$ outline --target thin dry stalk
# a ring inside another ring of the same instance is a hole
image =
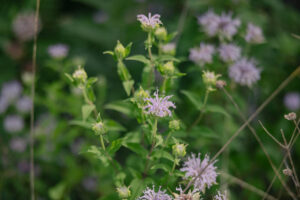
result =
[[[259,123],[266,133],[280,146],[285,149],[288,147],[286,146],[285,146],[278,141],[265,127],[259,119],[258,121]]]
[[[257,194],[258,195],[262,196],[266,196],[268,200],[274,200],[278,199],[276,198],[260,189],[259,189],[252,185],[236,177],[226,173],[222,172],[221,175],[222,175],[226,178],[237,184],[243,188],[244,188],[253,192]]]
[[[251,132],[253,134],[260,146],[267,158],[274,172],[279,179],[281,183],[287,192],[292,196],[294,196],[293,192],[289,188],[281,177],[280,173],[279,172],[276,168],[269,154],[266,150],[266,149],[263,144],[263,143],[252,126],[248,123],[247,125]],[[223,90],[226,95],[230,100],[233,104],[238,112],[241,118],[245,121],[246,121],[246,117],[243,114],[241,110],[238,105],[233,98],[227,91],[224,87]],[[286,148],[285,146],[282,147]]]
[[[31,95],[32,103],[30,115],[30,188],[31,200],[35,200],[35,194],[34,165],[34,110],[35,90],[35,84],[36,68],[36,64],[37,46],[38,28],[39,20],[38,22],[39,16],[40,0],[36,0],[36,7],[34,25],[34,42],[33,46],[32,65],[32,71],[33,75],[31,87]]]
[[[227,147],[239,134],[247,125],[250,122],[260,113],[281,90],[287,86],[289,82],[293,80],[300,72],[300,67],[296,67],[298,68],[293,72],[292,72],[290,76],[282,82],[279,86],[263,103],[249,118],[231,137],[223,146],[215,155],[210,161],[203,169],[199,174],[199,175],[190,181],[189,182],[186,186],[183,192],[186,192],[196,179],[197,178],[201,176],[202,174],[210,164],[216,160],[216,159]]]
[[[297,140],[300,134],[300,133],[298,126],[299,122],[300,124],[300,118],[297,123],[295,121],[295,128],[292,135],[294,136],[298,129],[298,132],[298,133],[294,139],[292,138],[294,137],[291,138],[289,142],[288,147],[289,150],[292,149],[293,146]],[[266,191],[267,194],[271,189],[277,177],[276,175],[275,175],[272,180]],[[280,171],[288,155],[287,156],[287,152],[286,152],[282,161],[281,162],[279,168],[278,166],[278,171]],[[267,197],[263,197],[262,200],[263,200]]]

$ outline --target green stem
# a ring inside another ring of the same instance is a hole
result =
[[[148,55],[150,60],[151,66],[151,72],[150,76],[152,77],[149,78],[148,85],[148,89],[150,86],[151,81],[154,76],[154,64],[153,59],[151,47],[152,48],[151,32],[148,32],[148,36],[147,40],[146,45],[148,51]]]
[[[162,92],[165,93],[166,93],[166,87],[168,79],[168,77],[164,77],[163,83],[162,86]]]
[[[208,90],[207,89],[205,95],[204,99],[203,106],[198,116],[194,122],[192,124],[187,130],[187,132],[190,132],[192,128],[198,124],[201,120],[203,117],[207,102],[209,94],[210,91]]]
[[[100,136],[100,141],[102,149],[105,151],[106,147],[105,149],[105,146],[102,134]]]
[[[157,131],[157,119],[156,117],[152,128],[152,145],[155,146],[156,135]]]
[[[174,160],[173,165],[171,172],[171,176],[172,175],[174,171],[176,166],[177,156],[176,156]]]

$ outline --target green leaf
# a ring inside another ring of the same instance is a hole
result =
[[[65,190],[66,188],[66,184],[62,182],[63,183],[60,183],[49,189],[49,195],[52,200],[58,200],[63,199]]]
[[[126,101],[116,101],[111,103],[110,103],[104,106],[105,109],[115,110],[116,111],[124,114],[128,116],[132,116],[133,114],[133,107],[131,103]]]
[[[178,62],[178,63],[181,61],[173,56],[169,55],[162,55],[158,57],[157,56],[157,61],[160,62],[169,61]]]
[[[205,111],[210,112],[219,113],[225,115],[225,116],[230,118],[231,117],[225,109],[220,106],[216,105],[206,105],[205,107]]]
[[[146,56],[140,55],[136,55],[128,57],[127,56],[126,60],[131,60],[140,62],[144,63],[148,65],[150,64],[150,60],[145,57]]]
[[[107,167],[109,165],[109,161],[106,155],[105,154],[104,150],[93,145],[89,147],[86,152],[93,154],[96,158],[100,159],[104,165],[105,166]]]
[[[202,102],[201,101],[201,97],[199,95],[189,91],[183,90],[180,92],[185,95],[192,103],[198,110],[201,110],[203,106]]]
[[[123,143],[123,146],[127,148],[136,153],[142,157],[146,157],[148,153],[147,154],[147,150],[142,147],[139,143]]]
[[[104,51],[103,54],[108,54],[113,56],[114,54],[114,52],[112,51]]]
[[[148,65],[144,67],[142,75],[142,87],[144,88],[148,88],[153,84],[154,80],[154,74],[151,66],[149,65]]]
[[[66,73],[65,74],[65,75],[72,84],[74,81],[74,80],[70,74]]]
[[[125,90],[127,95],[129,96],[131,92],[131,90],[134,84],[134,81],[132,80],[127,80],[129,81],[125,81],[121,82],[123,83],[123,86]]]
[[[156,158],[154,159],[158,159],[163,158],[168,160],[174,162],[174,158],[173,157],[169,152],[162,150],[156,150],[153,152],[151,157]]]
[[[162,163],[158,163],[160,164],[157,164],[151,167],[151,171],[152,170],[156,171],[157,169],[161,169],[166,172],[168,173],[172,170],[171,169],[168,165]]]
[[[74,120],[70,121],[71,126],[72,125],[75,125],[80,126],[84,128],[91,129],[91,123],[83,121],[75,120]]]
[[[115,132],[124,131],[126,130],[122,125],[117,122],[113,120],[106,120],[104,121],[105,127],[106,127],[108,131],[113,131]]]
[[[122,81],[127,81],[131,79],[131,76],[127,68],[122,61],[118,61],[117,68],[119,70],[117,70],[120,77]]]
[[[163,139],[161,135],[156,135],[156,142],[155,147],[157,147],[163,144]]]
[[[86,104],[82,106],[82,115],[83,121],[87,121],[86,120],[89,116],[95,107],[94,105],[93,105]]]
[[[96,77],[92,77],[88,79],[87,82],[87,87],[91,87],[92,85],[98,81],[98,78]]]
[[[203,126],[197,126],[195,127],[190,131],[189,136],[196,139],[203,137],[204,138],[216,139],[220,138],[220,135],[219,135],[211,129],[209,127]]]
[[[112,141],[111,145],[108,147],[108,151],[111,155],[112,154],[119,150],[122,145],[123,140],[121,138],[113,141]]]
[[[132,45],[132,42],[131,42],[126,46],[125,51],[125,57],[126,57],[130,54]]]

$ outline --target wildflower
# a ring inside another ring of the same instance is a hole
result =
[[[18,152],[24,152],[26,148],[27,144],[27,141],[25,139],[18,137],[14,138],[10,141],[10,147],[13,151]]]
[[[89,177],[84,178],[82,182],[82,186],[83,186],[85,190],[90,191],[96,191],[96,190],[98,186],[97,178],[93,176],[89,176]]]
[[[24,96],[20,98],[16,103],[16,107],[18,111],[24,113],[29,112],[32,107],[32,102],[31,98],[27,96]]]
[[[171,116],[172,114],[169,108],[172,107],[172,108],[176,108],[175,104],[173,102],[169,101],[168,100],[173,96],[158,97],[158,89],[154,94],[155,97],[153,98],[146,98],[143,100],[148,101],[148,106],[147,104],[144,108],[145,110],[147,109],[149,110],[145,113],[152,114],[157,117],[160,117]]]
[[[264,42],[264,38],[261,28],[252,24],[253,23],[249,23],[247,27],[247,32],[245,36],[245,40],[250,43],[256,43],[256,44]]]
[[[223,38],[231,40],[233,36],[237,33],[237,30],[240,25],[241,24],[239,19],[232,19],[232,15],[231,13],[225,14],[227,13],[222,13],[222,14],[219,19],[218,28],[218,32],[220,37]]]
[[[4,122],[4,128],[7,132],[12,133],[18,132],[22,130],[24,126],[24,123],[23,118],[17,115],[9,115],[5,117]]]
[[[297,116],[296,117],[296,113],[292,112],[291,113],[284,115],[284,118],[288,120],[295,120]]]
[[[219,21],[220,20],[218,15],[216,15],[213,11],[209,10],[208,12],[203,15],[199,17],[198,18],[198,23],[204,27],[204,30],[208,36],[215,36],[217,34]]]
[[[287,108],[288,110],[295,111],[299,109],[300,107],[300,94],[297,92],[291,92],[287,93],[284,97],[284,104]]]
[[[238,61],[229,68],[229,77],[233,80],[241,85],[246,85],[249,87],[250,87],[256,82],[260,79],[260,74],[261,70],[256,67],[255,64],[254,60],[248,60],[245,58],[242,59]]]
[[[198,190],[197,189],[193,189],[192,191],[190,190],[186,195],[183,191],[181,187],[181,185],[179,188],[175,188],[177,189],[175,190],[179,192],[179,194],[173,193],[174,198],[175,196],[174,200],[200,200],[200,195]]]
[[[126,199],[130,197],[131,196],[131,192],[129,188],[130,187],[122,186],[120,187],[118,187],[117,190],[118,193],[120,198],[122,199]]]
[[[108,14],[102,11],[96,11],[98,12],[94,13],[93,17],[93,21],[98,24],[102,24],[106,22],[107,21],[109,17]]]
[[[32,12],[28,12],[30,13],[21,13],[17,15],[13,22],[13,31],[18,39],[22,41],[27,41],[32,40],[35,34],[34,25],[35,27],[35,14]],[[41,27],[41,22],[38,26],[38,31],[40,31]],[[39,21],[40,22],[40,19]]]
[[[63,58],[67,56],[69,51],[69,47],[67,45],[63,44],[54,44],[56,45],[52,45],[48,47],[48,53],[52,58],[59,59]]]
[[[175,155],[177,157],[184,157],[186,154],[186,146],[188,145],[182,144],[177,143],[173,145],[172,148],[173,155]]]
[[[213,45],[201,43],[200,46],[201,47],[198,47],[190,49],[189,59],[195,63],[201,66],[205,65],[206,63],[210,63],[212,62],[212,58],[213,54],[215,51],[215,49]]]
[[[98,122],[93,124],[92,129],[96,134],[104,134],[106,132],[104,124],[100,121]]]
[[[216,172],[216,168],[214,165],[215,161],[211,163],[208,166],[209,160],[209,156],[205,154],[205,157],[202,161],[200,157],[200,152],[197,157],[193,153],[189,158],[188,156],[187,161],[184,162],[183,168],[180,169],[180,171],[185,172],[185,178],[187,179],[192,178],[194,181],[194,188],[199,189],[199,191],[203,191],[207,188],[209,188],[214,184],[216,184],[217,173]]]
[[[239,59],[241,55],[241,51],[240,47],[237,46],[233,44],[221,44],[221,45],[218,50],[222,61],[226,62],[230,62],[235,61]]]
[[[151,190],[148,186],[143,192],[143,196],[139,197],[138,200],[172,200],[172,199],[168,194],[167,195],[165,190],[161,190],[161,186],[160,186],[158,191],[156,193],[155,190],[154,184]]]
[[[160,15],[158,14],[154,14],[156,15],[151,16],[151,13],[148,13],[148,17],[142,14],[137,15],[137,20],[141,22],[142,28],[146,31],[151,31],[158,27],[159,27],[160,23],[161,25],[162,23],[160,20]]]
[[[80,83],[84,83],[85,82],[87,78],[87,74],[86,74],[85,70],[79,67],[72,75],[72,77]]]
[[[283,170],[283,174],[287,176],[292,176],[293,174],[292,170],[289,168],[287,168]]]
[[[209,89],[211,91],[213,91],[215,86],[216,86],[217,79],[221,76],[220,74],[216,74],[213,72],[207,71],[203,71],[202,77],[203,79],[204,84],[208,87],[206,88]]]
[[[156,29],[155,32],[155,36],[160,40],[166,40],[167,36],[167,31],[164,27],[160,27]]]
[[[162,52],[166,54],[175,55],[176,48],[176,44],[174,43],[167,43],[169,44],[162,45],[161,48]]]
[[[227,193],[225,190],[224,194],[221,194],[219,190],[218,193],[214,198],[214,200],[228,200]]]
[[[2,89],[1,93],[2,97],[6,99],[8,102],[16,100],[19,97],[23,90],[22,86],[21,85],[18,81],[12,81],[4,83]]]
[[[169,128],[174,131],[181,129],[180,128],[180,121],[178,120],[173,120],[169,122]]]

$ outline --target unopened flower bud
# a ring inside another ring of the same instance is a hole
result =
[[[162,52],[166,54],[175,55],[176,49],[176,44],[174,43],[167,43],[169,44],[162,45],[161,48]]]
[[[164,27],[160,27],[156,29],[155,32],[155,36],[160,40],[166,40],[167,35],[167,31]]]
[[[175,155],[177,157],[184,157],[186,154],[186,145],[177,143],[178,144],[176,144],[172,146],[173,155]]]
[[[87,74],[84,69],[83,69],[79,67],[72,75],[73,78],[78,81],[82,83],[86,81],[87,77]]]
[[[283,170],[283,174],[287,176],[292,176],[292,174],[293,174],[291,169],[287,168]]]
[[[131,196],[131,192],[129,188],[125,186],[120,186],[122,187],[118,187],[117,190],[118,194],[121,199],[127,199]]]
[[[225,81],[221,80],[217,80],[216,83],[216,87],[219,89],[221,89],[227,85],[227,83]]]
[[[297,116],[296,117],[296,113],[292,112],[291,113],[284,115],[284,118],[288,120],[295,120]]]
[[[207,71],[203,71],[203,75],[202,76],[204,84],[206,85],[208,90],[212,91],[216,90],[213,88],[216,86],[217,80],[221,75],[220,74],[216,74],[213,72]]]
[[[125,47],[119,42],[121,41],[118,41],[114,51],[115,51],[115,54],[118,59],[122,59],[125,58],[126,54],[126,52]]]
[[[170,61],[166,63],[160,67],[160,70],[162,74],[170,76],[174,74],[175,68],[174,63],[171,61]]]
[[[99,122],[93,124],[92,129],[96,134],[104,134],[106,132],[105,129],[103,122],[99,121]]]
[[[27,85],[30,85],[32,83],[33,77],[33,73],[29,72],[25,72],[21,75],[23,76],[21,77],[23,82]]]
[[[178,120],[173,120],[169,122],[169,128],[172,130],[176,131],[180,129],[180,121]]]

